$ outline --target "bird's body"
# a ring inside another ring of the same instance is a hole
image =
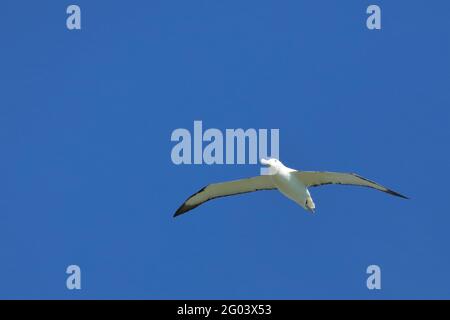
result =
[[[260,163],[269,167],[269,174],[250,178],[208,185],[190,197],[179,207],[174,216],[177,216],[195,208],[203,203],[216,198],[246,193],[263,190],[272,190],[277,189],[284,195],[298,204],[305,209],[314,213],[315,205],[308,188],[318,186],[329,184],[337,184],[363,186],[373,188],[399,197],[408,198],[394,191],[380,185],[373,181],[364,178],[358,175],[350,173],[300,171],[289,168],[283,165],[279,160],[275,159],[266,160],[262,159]]]
[[[308,189],[302,181],[295,174],[296,170],[288,168],[283,165],[279,167],[277,171],[272,174],[268,176],[279,191],[288,198],[292,200],[298,204],[305,209],[314,212],[315,206]]]

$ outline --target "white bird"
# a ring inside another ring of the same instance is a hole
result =
[[[329,184],[336,184],[362,186],[373,188],[402,198],[408,199],[407,197],[365,178],[353,173],[301,171],[296,170],[286,167],[277,159],[261,159],[261,164],[268,167],[270,174],[243,179],[220,183],[211,184],[206,186],[188,198],[178,209],[173,216],[175,217],[193,209],[207,201],[221,197],[229,196],[263,190],[272,190],[277,189],[284,195],[298,204],[306,210],[314,213],[315,205],[308,188]]]

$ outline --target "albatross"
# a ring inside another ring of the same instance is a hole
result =
[[[273,158],[271,159],[261,159],[261,164],[269,168],[269,174],[231,181],[219,183],[209,184],[188,198],[175,212],[174,217],[178,216],[187,212],[210,200],[223,197],[265,190],[278,190],[285,196],[295,202],[306,210],[313,213],[315,212],[315,204],[309,192],[308,188],[331,184],[362,186],[372,188],[401,198],[408,199],[406,196],[385,187],[375,182],[354,173],[346,173],[319,171],[302,171],[289,168],[283,165],[278,159]]]

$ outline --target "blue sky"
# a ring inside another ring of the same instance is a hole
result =
[[[314,299],[319,298],[450,298],[449,212],[448,208],[450,91],[450,26],[448,1],[240,1],[75,1],[82,9],[82,31],[66,30],[66,8],[72,1],[3,1],[0,11],[1,48],[0,53],[0,298],[144,298]],[[311,215],[276,192],[262,192],[212,201],[175,220],[171,216],[186,197],[208,183],[258,175],[258,165],[174,165],[170,159],[172,131],[177,128],[192,129],[194,120],[202,120],[205,128],[280,128],[280,159],[290,167],[307,170],[353,171],[386,185],[413,198],[407,201],[365,188],[329,186],[310,190],[317,205],[316,215]],[[382,10],[382,31],[369,31],[365,25],[367,5],[378,4]],[[366,268],[375,263],[382,269],[382,290],[370,292],[366,287]],[[78,264],[82,271],[82,290],[66,290],[67,265]]]

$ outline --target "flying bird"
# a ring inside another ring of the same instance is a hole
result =
[[[362,177],[353,173],[345,173],[318,171],[301,171],[292,169],[285,166],[277,159],[274,158],[270,159],[261,159],[261,164],[269,168],[269,174],[243,179],[226,182],[210,184],[206,186],[188,198],[175,212],[174,217],[178,216],[189,211],[210,200],[223,197],[264,190],[273,190],[277,189],[284,195],[298,204],[306,210],[313,213],[315,212],[315,204],[309,192],[308,188],[331,184],[335,184],[361,186],[373,188],[401,198],[408,199],[406,196],[385,187],[375,182]]]

